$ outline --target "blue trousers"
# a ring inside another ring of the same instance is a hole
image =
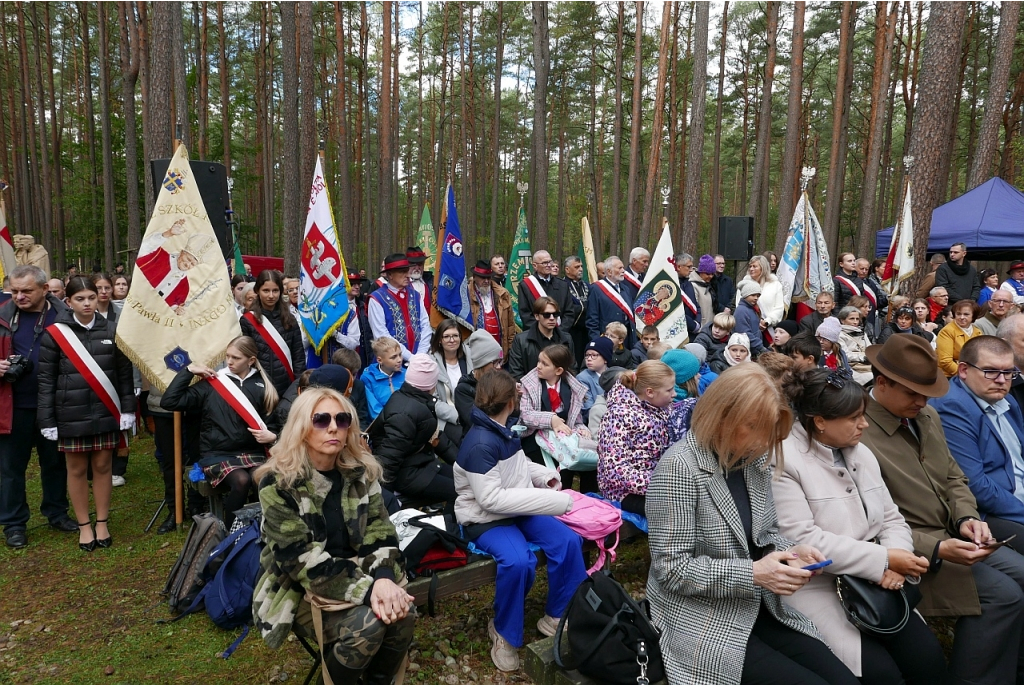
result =
[[[496,558],[497,566],[494,607],[495,611],[495,629],[511,646],[518,648],[523,645],[526,596],[535,579],[536,556],[528,547],[531,542],[542,549],[547,560],[549,588],[545,611],[551,617],[561,617],[579,584],[587,577],[582,552],[582,538],[553,516],[522,516],[514,519],[513,524],[494,527],[481,535],[474,541],[477,546]]]

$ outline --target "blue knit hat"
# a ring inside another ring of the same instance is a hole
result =
[[[689,395],[684,384],[698,374],[701,362],[691,353],[683,349],[672,349],[663,354],[661,361],[669,366],[675,374],[676,400],[686,399]]]
[[[586,351],[596,351],[604,358],[607,363],[612,363],[614,351],[612,341],[608,338],[602,336],[591,342],[586,346]]]

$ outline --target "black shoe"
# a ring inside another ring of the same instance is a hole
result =
[[[94,539],[87,543],[79,543],[79,547],[81,551],[87,552],[91,552],[95,549],[97,545],[97,541],[95,537],[95,533],[93,533]],[[82,524],[77,524],[78,527],[89,527],[92,532],[91,521],[87,521],[86,523]]]
[[[103,539],[95,539],[95,543],[98,547],[106,549],[112,547],[112,536],[108,535],[108,537]],[[107,519],[100,520],[98,518],[95,523],[106,523]]]
[[[13,549],[20,549],[25,547],[28,545],[28,541],[26,531],[22,529],[5,530],[5,542],[7,546]]]
[[[169,513],[166,519],[156,531],[156,535],[162,535],[176,531],[177,527],[175,520],[175,515],[173,511]]]
[[[69,517],[66,516],[56,521],[51,521],[49,524],[52,529],[62,532],[75,532],[79,529],[74,521]]]

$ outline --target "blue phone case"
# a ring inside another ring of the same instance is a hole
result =
[[[824,561],[818,562],[801,568],[804,570],[814,571],[825,567],[833,563],[831,559],[829,559]]]

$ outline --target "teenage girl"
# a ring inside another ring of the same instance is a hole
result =
[[[242,335],[252,338],[256,342],[260,364],[269,376],[278,395],[283,394],[288,387],[306,368],[301,329],[290,311],[287,300],[282,297],[283,287],[282,275],[273,270],[263,270],[255,281],[256,299],[240,319]],[[275,351],[273,334],[268,331],[268,336],[262,333],[257,326],[268,326],[273,328],[283,342],[282,352],[291,362],[289,370]]]

